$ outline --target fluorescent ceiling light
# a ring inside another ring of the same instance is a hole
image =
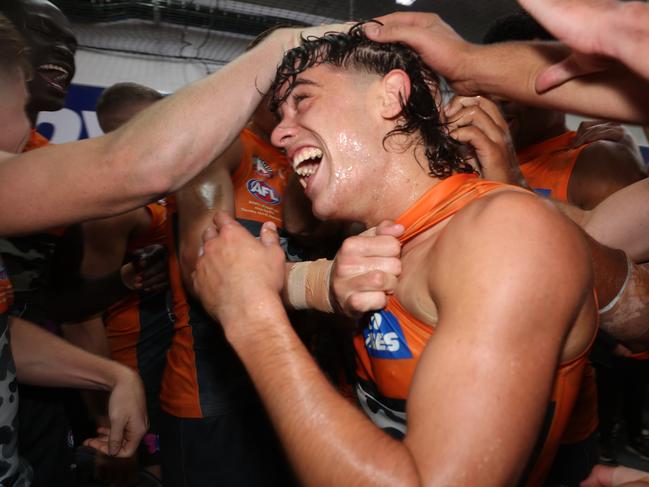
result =
[[[396,4],[407,6],[411,6],[416,0],[395,0],[396,2]]]

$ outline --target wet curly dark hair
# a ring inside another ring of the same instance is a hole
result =
[[[401,69],[409,76],[411,84],[411,93],[407,100],[401,100],[402,111],[395,117],[398,125],[383,138],[384,145],[389,137],[400,134],[407,135],[418,134],[418,138],[413,142],[423,146],[428,163],[429,175],[443,179],[455,173],[473,173],[475,169],[462,157],[461,144],[450,137],[446,128],[440,119],[439,108],[435,100],[440,80],[437,74],[426,65],[415,51],[402,43],[379,43],[369,40],[363,32],[363,23],[359,23],[350,28],[349,33],[330,32],[321,37],[308,37],[302,39],[302,45],[285,53],[272,85],[270,107],[275,113],[279,107],[290,95],[295,86],[298,75],[310,68],[323,64],[375,74],[384,75],[395,69]]]

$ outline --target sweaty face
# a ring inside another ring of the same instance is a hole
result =
[[[33,78],[29,83],[29,89],[31,96],[30,111],[54,111],[63,107],[68,88],[75,71],[74,54],[77,47],[77,43],[68,21],[61,11],[55,6],[46,0],[11,0],[0,6],[0,10],[13,22],[25,39],[31,50],[31,60],[34,72]]]
[[[20,153],[29,137],[30,129],[30,123],[26,114],[26,106],[29,98],[24,76],[21,70],[16,69],[14,73],[4,73],[0,74],[0,128],[0,150],[13,153]]]
[[[322,219],[340,219],[366,221],[380,196],[377,182],[382,173],[382,165],[390,161],[382,145],[383,137],[391,128],[391,124],[379,115],[380,103],[379,92],[381,84],[378,76],[320,65],[305,71],[299,76],[295,87],[287,99],[279,108],[280,121],[271,136],[273,144],[285,150],[307,195],[312,202],[314,214]]]

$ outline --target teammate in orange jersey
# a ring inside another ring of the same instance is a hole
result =
[[[301,481],[314,484],[413,485],[485,485],[542,484],[573,404],[597,322],[588,252],[584,239],[571,223],[533,195],[511,187],[479,180],[446,132],[435,101],[437,78],[411,49],[395,44],[380,45],[368,40],[357,27],[349,33],[308,40],[285,56],[275,83],[275,100],[281,119],[271,139],[286,150],[319,218],[363,221],[369,227],[389,218],[403,224],[402,271],[387,307],[370,315],[356,341],[359,383],[356,392],[369,419],[338,395],[318,370],[287,321],[280,298],[284,261],[272,223],[262,229],[262,242],[255,241],[233,220],[221,213],[205,238],[204,255],[198,262],[194,286],[208,311],[222,323],[225,334],[251,375]],[[397,442],[379,428],[404,439]],[[256,280],[242,278],[254,272]]]

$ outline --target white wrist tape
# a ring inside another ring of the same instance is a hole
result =
[[[331,277],[332,261],[324,259],[306,262],[299,262],[294,264],[289,272],[287,279],[287,294],[288,304],[294,309],[314,309],[325,312],[334,312],[330,299],[330,281]]]

